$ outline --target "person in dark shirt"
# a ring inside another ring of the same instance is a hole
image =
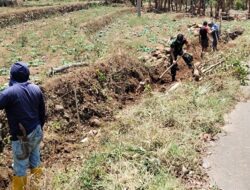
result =
[[[199,35],[199,40],[202,48],[202,52],[206,51],[209,46],[209,42],[208,35],[209,31],[208,24],[205,20],[203,24],[204,25],[200,28]]]
[[[176,73],[178,69],[177,61],[177,57],[180,56],[184,55],[183,46],[186,45],[188,49],[189,48],[189,44],[187,40],[186,39],[183,34],[178,34],[175,40],[174,39],[170,46],[171,47],[170,54],[171,52],[170,61],[171,65],[174,65],[171,68],[172,81],[175,81],[176,79]]]
[[[40,89],[37,85],[28,82],[30,73],[27,64],[20,62],[18,62],[12,65],[10,73],[10,78],[9,87],[0,93],[0,109],[5,109],[8,120],[9,125],[12,144],[12,148],[14,164],[13,168],[14,170],[14,175],[12,181],[12,190],[19,190],[23,189],[26,185],[27,181],[26,173],[28,168],[30,168],[33,175],[39,177],[42,173],[40,157],[40,142],[42,141],[43,135],[42,128],[45,122],[45,105],[43,95]]]

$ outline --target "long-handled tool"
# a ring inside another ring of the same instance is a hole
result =
[[[161,79],[174,65],[176,65],[179,60],[182,56],[182,55],[178,57],[176,61],[177,62],[172,64],[160,75],[159,79]]]
[[[0,153],[2,153],[4,149],[4,145],[2,131],[2,125],[0,122]]]

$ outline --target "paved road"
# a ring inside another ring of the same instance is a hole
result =
[[[204,161],[207,166],[211,167],[208,172],[213,184],[215,184],[220,188],[224,190],[250,190],[250,101],[238,103],[235,109],[228,115],[227,119],[227,123],[224,128],[226,135],[220,137],[220,139],[211,149],[212,154],[207,158]],[[250,86],[244,88],[245,94],[250,95]]]

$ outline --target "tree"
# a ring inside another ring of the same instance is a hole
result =
[[[248,19],[250,19],[250,0],[248,0]]]
[[[22,3],[22,0],[0,0],[0,7],[5,7],[16,6]]]

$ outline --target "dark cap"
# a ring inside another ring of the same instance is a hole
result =
[[[182,34],[178,34],[177,36],[177,40],[182,42],[184,39],[184,35]]]

